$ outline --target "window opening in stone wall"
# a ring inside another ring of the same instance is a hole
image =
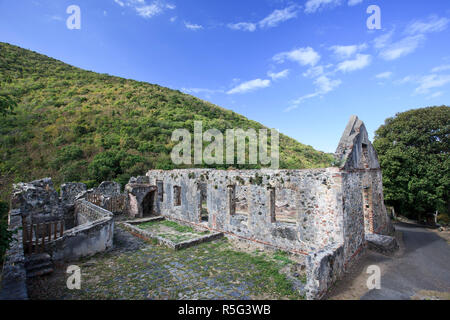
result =
[[[235,199],[236,186],[234,185],[230,185],[227,187],[228,191],[228,202],[229,214],[231,215],[235,215],[236,213],[236,197]]]
[[[159,202],[163,202],[164,198],[164,186],[163,181],[159,180],[156,181],[156,182],[158,193],[158,198]]]
[[[372,193],[372,188],[370,187],[364,187],[363,190],[363,205],[364,219],[365,231],[369,233],[373,233],[373,214]]]
[[[367,144],[362,143],[362,160],[364,168],[369,168],[369,163],[368,158],[369,160],[368,148]]]
[[[250,214],[249,213],[248,200],[248,196],[247,187],[245,186],[236,186],[235,193],[235,214],[246,215]]]
[[[209,212],[207,202],[207,184],[205,183],[201,183],[199,184],[200,194],[200,221],[203,222],[208,222],[209,218]]]
[[[173,187],[174,197],[174,206],[181,206],[181,187],[179,186],[175,186]]]
[[[269,188],[268,191],[268,197],[269,203],[268,207],[269,207],[270,220],[272,223],[276,222],[275,197],[275,188]]]
[[[297,210],[296,203],[297,195],[295,190],[285,188],[287,189],[280,189],[275,193],[274,191],[274,199],[275,221],[281,222],[292,223],[297,223]]]

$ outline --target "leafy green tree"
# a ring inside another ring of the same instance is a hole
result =
[[[393,206],[402,214],[412,218],[416,218],[425,213],[433,213],[437,210],[445,214],[449,214],[450,168],[449,145],[450,123],[450,107],[445,106],[416,109],[400,113],[393,118],[386,119],[384,124],[376,132],[374,146],[378,154],[383,174],[384,191],[386,203]]]

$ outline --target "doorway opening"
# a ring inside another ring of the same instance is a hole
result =
[[[143,217],[148,217],[153,215],[154,213],[153,207],[154,203],[155,195],[155,191],[151,191],[147,193],[142,202]]]

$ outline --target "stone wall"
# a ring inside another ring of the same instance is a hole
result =
[[[27,183],[19,183],[13,185],[13,191],[11,199],[11,210],[18,211],[28,224],[54,221],[64,219],[65,213],[65,209],[60,200],[58,194],[55,190],[51,178],[46,178],[34,181]]]
[[[14,228],[10,226],[10,230],[14,230],[13,241],[10,246],[10,248],[6,252],[5,261],[3,266],[2,277],[0,292],[0,300],[21,300],[28,299],[28,296],[26,282],[26,276],[25,261],[22,237],[22,223],[20,218],[13,223]]]
[[[90,202],[107,210],[115,214],[119,214],[127,212],[127,198],[126,194],[121,193],[121,186],[119,183],[111,181],[105,181],[100,184],[97,188],[88,190],[83,197]]]
[[[345,266],[344,247],[341,245],[329,245],[308,256],[307,281],[305,288],[307,299],[318,299],[322,298],[333,284],[342,277]]]
[[[65,231],[62,237],[50,243],[47,251],[51,254],[54,260],[75,260],[84,257],[90,256],[109,249],[113,247],[114,222],[112,213],[85,200],[81,199],[75,202],[75,213],[79,224],[74,228]]]
[[[341,196],[339,169],[335,168],[308,170],[235,170],[223,171],[207,169],[193,169],[166,171],[151,170],[147,174],[150,184],[162,186],[162,201],[157,202],[157,211],[163,215],[180,220],[198,224],[202,223],[214,230],[286,250],[306,254],[330,244],[343,242]],[[208,210],[208,221],[202,221],[201,209]],[[180,202],[178,206],[176,197],[177,189],[180,190]],[[286,209],[279,214],[277,207],[281,205]],[[289,219],[286,219],[285,211],[289,211]]]
[[[343,203],[344,219],[344,246],[345,266],[347,269],[365,249],[366,243],[365,235],[377,233],[382,234],[388,234],[393,232],[392,224],[385,208],[383,195],[382,176],[381,170],[376,152],[368,137],[367,131],[363,122],[355,116],[352,116],[344,132],[336,151],[336,157],[340,165],[340,170],[342,177]]]

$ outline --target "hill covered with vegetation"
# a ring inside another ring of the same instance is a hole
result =
[[[8,44],[0,42],[0,95],[4,101],[14,101],[14,114],[0,114],[0,198],[7,199],[12,183],[51,176],[56,183],[71,181],[84,181],[91,185],[107,180],[115,180],[123,184],[133,175],[143,174],[150,169],[175,169],[169,155],[176,142],[170,141],[173,130],[183,128],[193,132],[194,121],[203,121],[203,129],[216,128],[223,132],[228,128],[259,129],[265,126],[235,113],[181,92],[156,85],[83,70],[43,55]],[[307,168],[329,166],[332,160],[331,155],[317,151],[286,136],[280,134],[280,168]],[[256,168],[249,165],[235,165],[236,168]],[[228,166],[214,166],[225,170]]]

